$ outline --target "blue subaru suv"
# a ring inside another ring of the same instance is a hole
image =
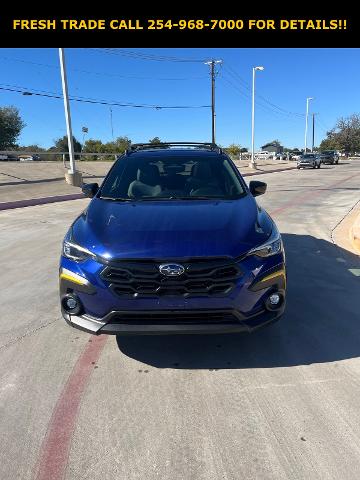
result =
[[[92,199],[88,206],[72,224],[64,239],[60,264],[60,300],[63,317],[72,326],[94,334],[154,334],[250,332],[279,318],[285,309],[286,280],[285,259],[282,240],[276,225],[267,212],[256,203],[254,197],[265,193],[266,183],[251,180],[248,187],[231,159],[215,144],[182,143],[178,142],[157,145],[135,144],[115,162],[100,187],[96,183],[83,185],[83,193]]]

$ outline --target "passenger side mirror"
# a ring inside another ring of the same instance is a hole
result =
[[[267,184],[263,182],[259,181],[250,181],[249,186],[250,191],[253,196],[255,197],[261,195],[265,193],[267,188]]]
[[[89,198],[93,198],[95,196],[99,189],[99,187],[98,183],[91,183],[89,184],[84,184],[82,187],[82,191],[85,196]]]

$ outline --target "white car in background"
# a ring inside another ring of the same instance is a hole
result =
[[[259,152],[255,152],[254,155],[255,159],[258,160],[265,160],[269,159],[272,155],[270,152],[266,151],[263,151]]]
[[[291,160],[294,161],[298,161],[302,155],[302,153],[298,153],[300,154],[291,154]]]

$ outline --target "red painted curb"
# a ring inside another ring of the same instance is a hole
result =
[[[0,211],[3,210],[13,209],[45,204],[65,201],[78,199],[85,198],[83,194],[79,193],[80,194],[72,194],[55,196],[30,199],[16,201],[10,202],[4,202],[0,203]]]
[[[35,480],[63,480],[67,465],[72,436],[74,431],[78,412],[82,397],[94,368],[94,364],[98,360],[107,340],[108,336],[102,335],[97,337],[92,337],[77,361],[71,374],[61,394],[53,412],[44,441],[41,448],[40,458],[37,463]]]

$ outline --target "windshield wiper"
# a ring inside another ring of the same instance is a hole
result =
[[[224,197],[218,197],[198,196],[171,196],[167,197],[163,196],[155,197],[143,197],[137,198],[134,200],[139,201],[158,201],[179,200],[209,200],[224,199]]]
[[[100,196],[99,198],[101,199],[115,201],[124,202],[133,201],[133,199],[122,197],[114,197]]]

